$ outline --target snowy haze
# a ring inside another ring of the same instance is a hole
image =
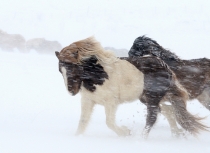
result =
[[[204,54],[209,51],[210,29],[210,4],[209,0],[202,0],[198,1],[194,0],[171,1],[165,0],[149,0],[145,1],[141,0],[132,0],[132,2],[128,0],[106,0],[102,1],[92,0],[80,0],[76,1],[70,0],[19,0],[1,0],[0,11],[0,28],[9,33],[20,33],[27,39],[38,37],[44,37],[49,40],[57,40],[64,46],[65,46],[76,40],[82,39],[93,35],[101,42],[104,47],[124,48],[129,49],[135,38],[141,35],[146,35],[158,41],[163,46],[178,54],[179,56],[187,58],[210,57],[210,55]]]
[[[159,153],[171,152],[169,153],[186,152],[196,153],[200,152],[205,153],[210,153],[210,132],[202,132],[197,140],[190,136],[187,140],[183,139],[175,139],[171,137],[170,129],[168,124],[161,114],[155,126],[152,130],[147,141],[144,141],[141,136],[141,132],[145,124],[145,117],[146,111],[144,105],[137,101],[130,104],[125,104],[120,106],[116,116],[116,121],[118,125],[124,125],[131,129],[132,136],[124,138],[119,137],[105,125],[105,109],[101,106],[96,106],[85,135],[78,137],[74,136],[80,116],[80,94],[73,97],[67,93],[62,76],[58,70],[58,62],[55,56],[47,55],[40,55],[35,52],[24,54],[17,52],[7,52],[0,50],[0,153],[65,153],[69,152],[76,153],[115,153],[117,152],[126,153],[130,152],[135,153],[139,152],[148,153],[154,152]],[[96,39],[100,41],[104,47],[111,47],[129,50],[135,38],[142,35],[146,35],[154,39],[162,46],[174,52],[182,58],[187,59],[206,57],[210,59],[210,49],[209,45],[210,37],[210,4],[209,0],[181,0],[183,1],[150,0],[146,1],[138,0],[129,1],[117,0],[98,1],[94,0],[84,1],[62,0],[35,0],[1,0],[0,5],[0,29],[10,34],[17,33],[23,35],[26,40],[33,38],[43,37],[49,40],[57,40],[64,46],[68,45],[72,42],[81,39],[94,35]],[[195,100],[188,103],[188,110],[192,113],[207,117],[203,122],[210,126],[209,112]]]

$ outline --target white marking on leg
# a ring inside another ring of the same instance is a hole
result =
[[[93,110],[95,103],[94,105],[93,101],[87,99],[82,98],[81,103],[81,114],[79,124],[77,130],[76,135],[83,134],[86,128],[87,127],[91,117],[91,115],[93,111]]]

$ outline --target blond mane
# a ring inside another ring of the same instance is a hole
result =
[[[91,57],[91,56],[95,56],[98,60],[99,62],[103,62],[105,64],[113,63],[114,62],[118,59],[113,52],[105,50],[104,49],[98,41],[92,36],[87,38],[73,43],[61,50],[60,55],[59,55],[62,61],[63,60],[69,62],[67,61],[74,63],[82,63],[82,61]]]

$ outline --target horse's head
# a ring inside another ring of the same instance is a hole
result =
[[[88,90],[92,92],[96,91],[96,85],[103,85],[105,79],[108,79],[108,76],[99,62],[98,57],[104,57],[108,59],[110,59],[106,57],[107,54],[103,55],[105,54],[99,55],[101,54],[103,49],[99,42],[98,42],[93,38],[95,37],[91,37],[75,42],[66,47],[62,49],[60,53],[59,52],[55,52],[56,55],[59,60],[59,69],[62,74],[67,77],[66,82],[69,91],[74,94],[78,93],[78,92],[80,88],[81,84]],[[65,76],[64,79],[65,81]]]
[[[65,84],[67,89],[73,96],[77,94],[79,92],[81,85],[82,82],[81,75],[83,67],[82,66],[78,64],[74,64],[69,62],[68,63],[64,61],[60,60],[61,59],[60,56],[59,52],[55,52],[55,53],[59,60],[59,70],[60,72],[63,76]]]
[[[59,60],[64,62],[76,64],[79,63],[78,54],[79,50],[75,44],[70,44],[72,45],[67,46],[62,49],[60,53],[58,52],[56,52],[56,55]]]
[[[63,76],[64,78],[65,83],[68,90],[72,95],[76,95],[79,91],[82,84],[83,84],[84,87],[91,92],[93,92],[96,90],[96,86],[94,85],[103,85],[105,79],[108,79],[108,75],[107,74],[104,70],[102,66],[98,63],[96,62],[98,61],[96,57],[94,56],[89,57],[91,58],[84,59],[81,63],[77,64],[62,61],[62,57],[60,61],[60,54],[59,52],[55,52],[55,53],[59,60],[59,70]]]
[[[155,41],[150,38],[143,36],[136,38],[129,52],[129,56],[140,56],[151,55],[159,57],[161,56],[161,53],[163,48]]]
[[[100,43],[96,41],[94,37],[90,37],[76,42],[74,42],[68,46],[64,47],[57,56],[59,60],[69,63],[78,64],[78,63],[80,64],[85,60],[91,58],[91,57],[96,55],[99,50],[103,49]]]
[[[136,38],[128,54],[129,54],[130,57],[135,56],[143,56],[150,55],[158,57],[164,60],[171,60],[178,61],[179,59],[176,55],[168,50],[165,49],[161,46],[154,40],[153,40],[150,38],[143,36]]]

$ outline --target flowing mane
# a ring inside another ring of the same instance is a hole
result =
[[[93,56],[96,57],[99,62],[102,62],[106,64],[115,62],[115,61],[119,59],[115,56],[113,52],[105,50],[104,49],[98,41],[92,36],[83,40],[77,41],[62,49],[59,56],[61,57],[59,58],[64,60],[62,61],[77,63],[81,63],[86,59],[88,59]],[[74,59],[77,58],[77,60]]]

